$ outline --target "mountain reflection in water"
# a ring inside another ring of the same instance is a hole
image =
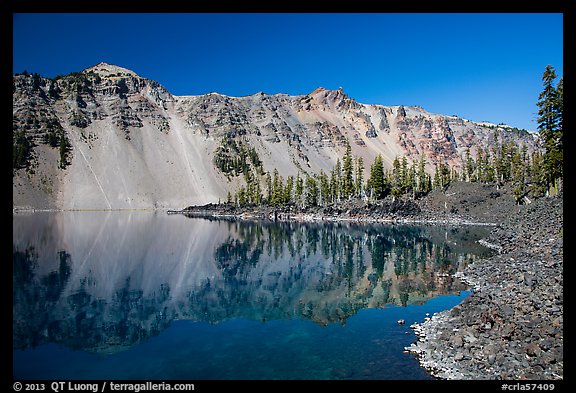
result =
[[[451,276],[474,258],[487,252],[475,241],[487,234],[487,228],[465,227],[459,228],[339,223],[278,223],[192,219],[177,215],[169,216],[160,212],[47,212],[27,214],[17,213],[13,218],[13,349],[26,349],[48,343],[59,343],[71,348],[101,353],[113,353],[132,346],[166,329],[172,321],[179,319],[216,323],[233,317],[265,321],[284,319],[309,319],[321,325],[337,322],[342,324],[361,309],[421,303],[440,294],[457,293],[467,287]]]

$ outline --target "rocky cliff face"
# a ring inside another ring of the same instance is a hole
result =
[[[224,200],[229,190],[234,193],[243,181],[243,177],[227,171],[225,163],[235,157],[229,146],[254,152],[264,171],[278,170],[282,176],[329,171],[344,152],[347,140],[351,144],[353,155],[363,157],[367,171],[376,155],[382,154],[386,166],[391,167],[394,157],[403,156],[415,161],[422,153],[427,157],[430,172],[434,163],[442,161],[458,167],[467,148],[474,154],[477,146],[490,147],[494,142],[494,127],[451,116],[432,114],[418,107],[392,107],[360,104],[341,91],[319,88],[308,94],[296,96],[258,93],[243,97],[231,97],[215,93],[198,96],[173,96],[157,82],[139,76],[132,71],[103,62],[84,71],[52,79],[35,75],[16,75],[13,80],[13,122],[14,148],[26,163],[15,169],[13,179],[13,208],[96,209],[175,208]],[[515,141],[534,150],[536,141],[532,134],[504,127],[499,132],[501,139]]]

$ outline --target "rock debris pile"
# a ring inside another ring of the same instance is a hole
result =
[[[424,323],[411,325],[419,338],[416,343],[405,349],[418,355],[422,365],[438,378],[447,379],[563,379],[563,196],[541,199],[510,214],[507,219],[494,228],[486,241],[501,251],[493,257],[475,262],[466,268],[461,277],[474,287],[474,293],[453,309],[435,315]]]

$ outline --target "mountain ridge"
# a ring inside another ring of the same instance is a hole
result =
[[[128,69],[102,62],[82,71],[54,78],[44,78],[38,75],[15,75],[13,81],[13,134],[29,140],[30,148],[27,166],[13,171],[13,207],[41,209],[122,209],[175,208],[224,200],[229,192],[235,192],[241,185],[243,177],[215,166],[219,156],[225,163],[239,157],[228,144],[232,143],[240,149],[253,150],[262,164],[262,171],[270,173],[276,168],[282,177],[329,172],[350,143],[353,155],[364,159],[366,170],[378,154],[382,155],[385,168],[391,168],[395,157],[405,156],[412,162],[425,155],[430,173],[435,162],[445,162],[458,169],[468,148],[475,154],[477,146],[493,146],[495,133],[503,140],[526,144],[530,152],[538,148],[536,137],[527,131],[500,126],[486,126],[457,117],[430,113],[419,107],[362,104],[349,97],[342,89],[330,90],[320,87],[307,94],[299,95],[257,93],[241,97],[232,97],[216,92],[193,96],[175,96],[156,81],[142,77]],[[61,134],[70,142],[65,157],[55,144]]]

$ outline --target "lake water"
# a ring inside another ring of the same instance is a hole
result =
[[[37,212],[13,214],[13,374],[15,379],[79,380],[83,379],[230,380],[283,379],[388,379],[401,380],[432,379],[412,355],[402,351],[417,339],[408,325],[423,321],[426,315],[454,307],[468,295],[466,286],[451,276],[472,260],[491,252],[475,242],[488,234],[489,228],[305,223],[241,222],[199,219],[156,212]]]

